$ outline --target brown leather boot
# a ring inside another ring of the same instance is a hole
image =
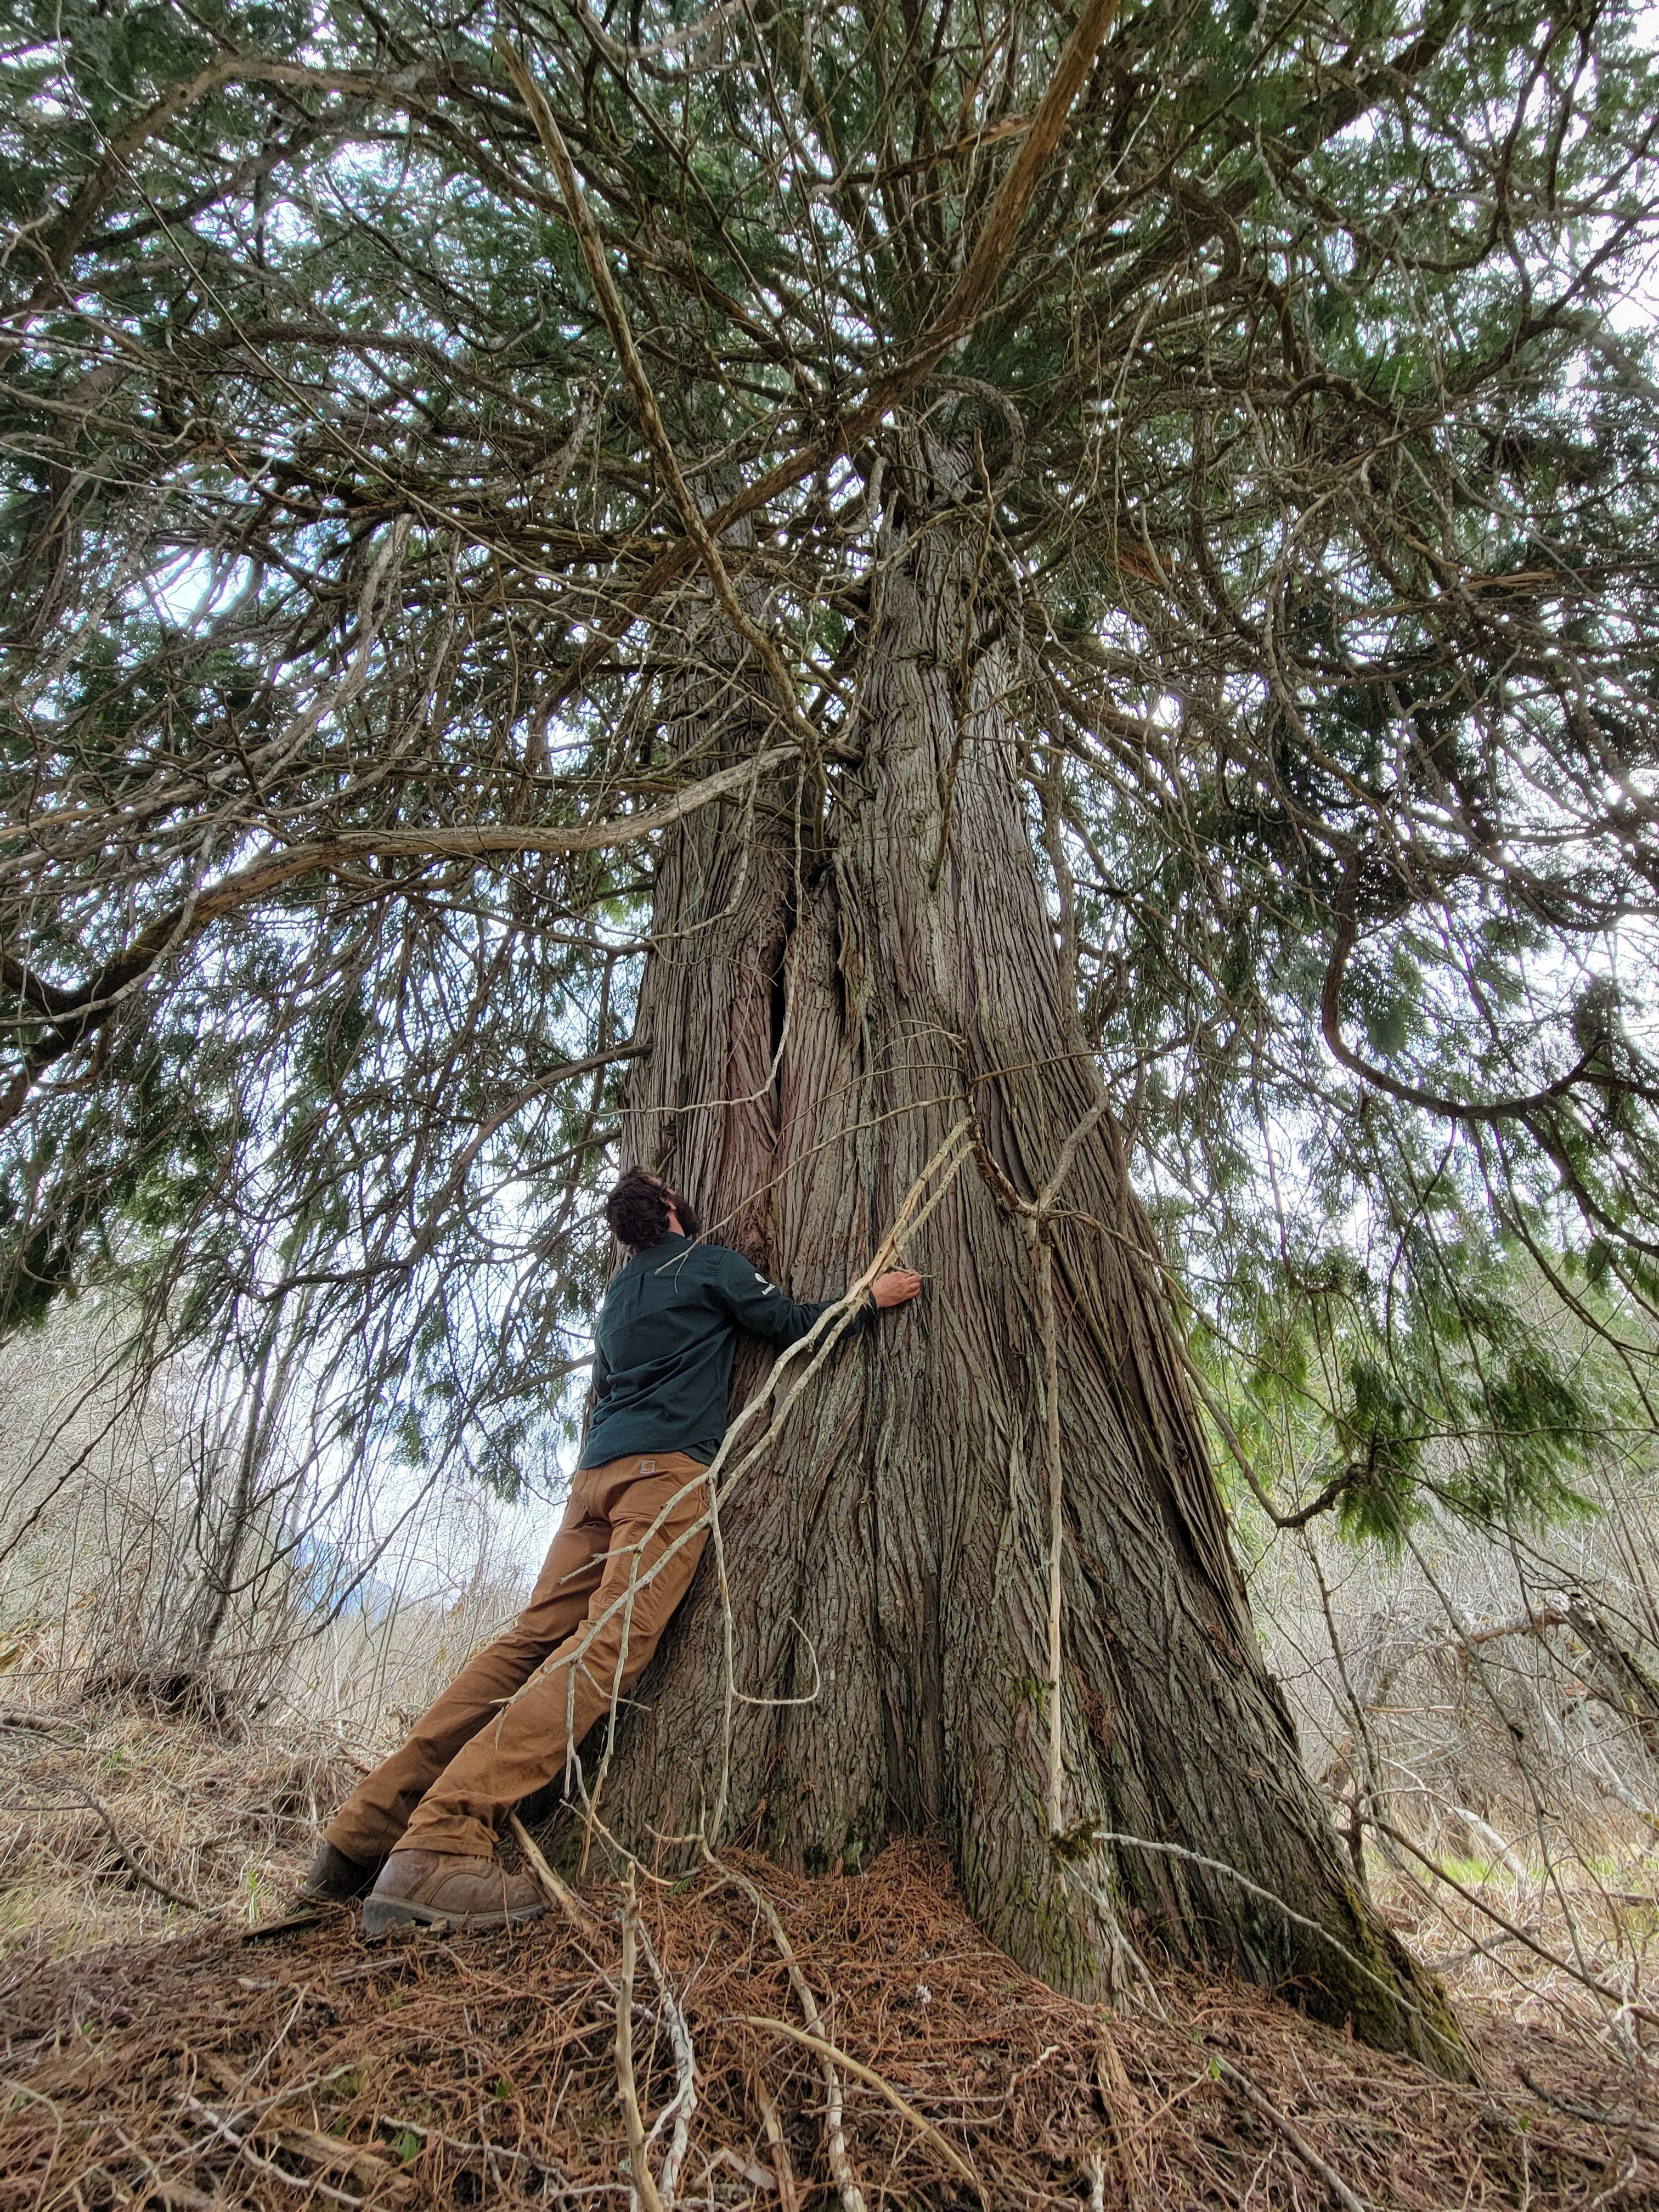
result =
[[[492,1857],[466,1856],[407,1848],[392,1853],[363,1905],[362,1927],[365,1936],[376,1936],[401,1923],[447,1927],[459,1933],[489,1929],[537,1917],[547,1910],[544,1898],[529,1877],[510,1875]]]
[[[349,1901],[364,1894],[373,1887],[383,1862],[367,1863],[349,1858],[325,1839],[319,1842],[309,1870],[298,1887],[299,1898],[311,1903]]]

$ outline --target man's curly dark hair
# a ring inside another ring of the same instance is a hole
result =
[[[668,1209],[671,1194],[660,1179],[637,1164],[623,1171],[605,1200],[605,1217],[618,1243],[634,1251],[646,1250],[659,1243],[669,1231]]]

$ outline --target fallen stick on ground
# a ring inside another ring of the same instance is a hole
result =
[[[658,2114],[647,2141],[647,2147],[672,2119],[672,2128],[669,2148],[664,2158],[658,2184],[665,2212],[671,2212],[689,2144],[690,2123],[696,2105],[695,2051],[684,2010],[658,1959],[642,1922],[636,1923],[638,1944],[659,1990],[659,2016],[665,2022],[676,2057],[677,2084],[674,2095]]]
[[[23,1710],[0,1709],[0,1729],[50,1735],[60,1731],[84,1741],[88,1732],[69,1720],[52,1716],[43,1717]]]
[[[1625,2116],[1563,2097],[1540,2084],[1524,2065],[1516,2064],[1516,2075],[1528,2090],[1553,2109],[1596,2125],[1647,2137],[1655,2148],[1659,2150],[1659,2128],[1638,2116]]]
[[[1105,2163],[1101,2153],[1096,2151],[1091,2153],[1089,2161],[1089,2175],[1090,2185],[1089,2212],[1105,2212],[1104,2200]]]
[[[800,2212],[798,2186],[788,2154],[787,2142],[775,2106],[762,2082],[756,2081],[756,2094],[772,2156],[774,2173],[782,2212]]]
[[[258,1923],[242,1931],[238,1940],[244,1945],[265,1942],[276,1936],[319,1924],[324,1917],[321,1907],[307,1906],[273,1920]]]
[[[1139,2205],[1140,2195],[1137,2163],[1130,2150],[1131,2142],[1140,2134],[1143,2124],[1139,2100],[1112,2037],[1103,2024],[1096,2055],[1095,2074],[1097,2087],[1108,2116],[1110,2134],[1109,2148],[1131,2212]]]
[[[843,2068],[880,2094],[912,2126],[938,2146],[949,2162],[973,2187],[983,2205],[988,2201],[975,2172],[937,2126],[924,2118],[874,2069],[856,2060],[826,2039],[771,2017],[740,2014],[743,2024],[787,2036]]]
[[[1218,2053],[1212,2052],[1212,2060],[1222,2077],[1262,2117],[1274,2127],[1292,2151],[1323,2181],[1345,2212],[1369,2212],[1366,2207],[1329,2163],[1309,2143],[1286,2116],[1276,2108],[1238,2068]]]
[[[152,2194],[165,2206],[180,2208],[180,2212],[216,2212],[220,2199],[206,2195],[185,2183],[165,2176],[151,2157],[129,2133],[112,2120],[108,2124],[125,2152],[149,2175]]]
[[[390,2194],[394,2199],[406,2199],[416,2192],[416,2183],[367,2147],[290,2123],[270,2124],[257,2114],[226,2113],[188,2094],[179,2099],[183,2108],[210,2122],[211,2138],[221,2138],[257,2171],[300,2190],[316,2192],[348,2207],[359,2207],[368,2201],[325,2182],[315,2174],[295,2175],[252,2148],[252,2136],[268,2129],[280,2148],[316,2167],[343,2169],[373,2193]]]
[[[92,1810],[104,1826],[118,1861],[140,1884],[167,1901],[194,1912],[204,1913],[208,1910],[196,1899],[169,1888],[145,1869],[126,1846],[106,1809],[79,1784],[71,1782],[67,1785],[76,1791],[76,1801],[58,1804],[13,1803],[0,1807],[0,1810],[14,1812],[53,1813],[84,1809]]]
[[[635,2198],[642,2212],[665,2212],[646,2155],[646,2137],[638,2099],[632,2059],[632,2011],[637,1917],[636,1893],[630,1863],[627,1875],[622,1917],[621,1961],[617,1996],[616,2062],[618,2091],[626,2130],[629,2167]]]
[[[532,2172],[556,2185],[563,2179],[556,2167],[526,2153],[483,2139],[476,2141],[450,2134],[427,2124],[401,2117],[379,2114],[376,2124],[389,2130],[405,2131],[427,2142],[435,2142],[463,2153],[529,2166]]]

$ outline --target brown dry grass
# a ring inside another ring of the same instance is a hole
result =
[[[28,1704],[15,1674],[9,1704],[0,1701],[0,1951],[13,1961],[71,1954],[95,1945],[150,1941],[197,1918],[193,1905],[216,1919],[246,1923],[270,1915],[289,1893],[316,1827],[366,1766],[323,1729],[227,1728],[165,1711],[139,1698],[91,1703]]]

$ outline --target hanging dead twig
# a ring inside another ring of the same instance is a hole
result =
[[[1004,1206],[1019,1217],[1030,1256],[1044,1368],[1045,1455],[1048,1464],[1048,1709],[1047,1814],[1050,1836],[1064,1833],[1062,1810],[1063,1763],[1062,1657],[1063,1474],[1059,1401],[1059,1360],[1050,1227],[1060,1190],[1083,1143],[1104,1116],[1108,1104],[1103,1093],[1067,1133],[1048,1180],[1034,1202],[1022,1199],[975,1132],[974,1145]]]
[[[696,2107],[695,2048],[683,2007],[659,1962],[642,1921],[636,1928],[638,1945],[658,1989],[659,2017],[665,2027],[676,2058],[677,2082],[674,2094],[659,2112],[647,2140],[646,2148],[672,2120],[672,2134],[659,2179],[659,2189],[665,2212],[672,2212],[682,2167],[689,2147],[690,2122]]]
[[[599,1926],[595,1916],[570,1887],[556,1874],[515,1811],[508,1814],[509,1825],[532,1875],[550,1902],[557,1905],[574,1924],[591,1936]]]

